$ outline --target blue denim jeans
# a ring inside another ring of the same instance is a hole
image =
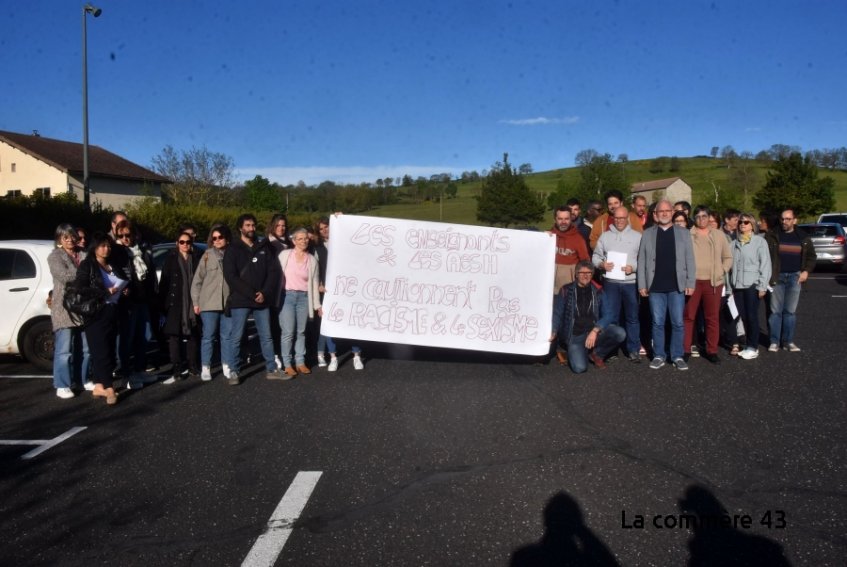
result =
[[[270,372],[276,370],[275,356],[270,327],[270,309],[231,308],[231,323],[229,335],[229,347],[226,354],[230,357],[228,364],[232,372],[241,372],[240,366],[241,358],[240,354],[241,342],[245,329],[248,316],[252,313],[259,338],[262,354],[266,364],[266,370]]]
[[[771,314],[768,321],[770,329],[770,343],[780,345],[794,342],[794,338],[796,322],[796,311],[799,300],[801,288],[799,281],[799,272],[792,272],[788,273],[780,273],[774,286],[770,298],[770,304]]]
[[[604,358],[617,348],[626,339],[626,333],[622,327],[612,324],[606,327],[596,340],[594,348],[594,352],[599,358]],[[585,346],[585,342],[588,333],[571,336],[567,348],[569,366],[574,373],[582,373],[586,372],[588,365],[588,357],[589,351]]]
[[[626,332],[626,349],[628,353],[638,353],[640,348],[640,331],[639,312],[636,284],[632,283],[628,284],[607,280],[604,283],[604,301],[603,305],[612,315],[614,321],[621,322],[620,313],[623,304],[624,315],[623,319]]]
[[[280,315],[281,339],[281,356],[284,367],[292,367],[292,358],[291,351],[293,342],[294,348],[294,359],[296,365],[304,365],[306,351],[305,344],[306,340],[305,335],[306,324],[308,319],[308,292],[287,290]]]
[[[230,344],[229,337],[231,325],[231,317],[227,317],[223,312],[217,311],[201,311],[200,316],[202,321],[201,366],[211,366],[212,360],[214,353],[214,345],[217,340],[220,344],[221,352],[221,361],[229,364],[230,357],[229,352]]]
[[[336,345],[332,337],[327,336],[322,334],[319,334],[317,345],[317,353],[327,353],[336,354]]]
[[[75,374],[78,381],[84,384],[88,379],[90,360],[90,356],[87,341],[81,328],[64,328],[54,331],[53,383],[55,388],[71,388]],[[73,353],[81,350],[82,356],[80,361],[74,360]],[[76,345],[81,341],[81,349]]]
[[[665,346],[666,335],[665,331],[666,319],[670,314],[671,331],[670,346],[671,359],[675,360],[683,357],[683,346],[684,330],[683,313],[685,302],[685,296],[683,292],[650,292],[648,297],[650,305],[652,321],[652,329],[653,357],[658,357],[664,360],[668,358]]]

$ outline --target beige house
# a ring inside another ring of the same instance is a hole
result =
[[[673,203],[679,201],[686,201],[690,203],[692,199],[692,189],[681,177],[675,177],[671,178],[663,179],[632,184],[631,191],[633,196],[642,195],[647,199],[648,204],[655,202],[660,198],[665,197]]]
[[[47,138],[34,134],[30,135],[0,131],[0,196],[30,196],[36,194],[54,196],[69,192],[75,193],[79,200],[83,201],[83,144]],[[97,146],[89,145],[89,177],[90,197],[92,205],[98,202],[105,207],[121,208],[132,201],[147,196],[161,197],[162,184],[169,183],[169,179]]]

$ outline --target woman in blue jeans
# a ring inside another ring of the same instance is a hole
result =
[[[77,249],[78,238],[76,228],[66,223],[58,226],[55,232],[55,242],[57,247],[48,255],[47,261],[53,280],[53,288],[51,308],[51,318],[54,334],[53,378],[57,397],[64,399],[73,398],[72,379],[75,368],[80,370],[79,380],[83,383],[85,389],[90,391],[94,389],[94,385],[88,378],[90,357],[86,338],[81,327],[82,321],[73,319],[63,305],[64,292],[66,284],[74,280],[80,263],[85,257],[86,253]],[[82,350],[81,364],[73,360],[73,352]],[[81,349],[74,347],[81,342]]]
[[[767,243],[763,237],[758,234],[758,229],[754,216],[743,212],[739,217],[737,237],[732,246],[733,266],[730,277],[734,300],[743,322],[746,334],[746,347],[737,355],[744,360],[751,360],[758,357],[759,327],[759,302],[765,296],[771,276],[771,261]],[[737,340],[734,323],[729,329],[733,345]]]
[[[301,227],[290,233],[294,248],[281,251],[279,261],[282,269],[284,296],[280,316],[281,338],[281,354],[285,374],[291,377],[299,373],[308,374],[312,371],[305,365],[306,347],[305,329],[307,320],[312,318],[315,312],[322,316],[319,291],[319,262],[317,257],[308,251],[310,241],[307,230]],[[292,364],[292,343],[294,347],[294,364]]]
[[[229,378],[229,370],[226,362],[229,358],[227,351],[229,347],[228,338],[231,326],[231,318],[225,313],[226,301],[229,296],[229,287],[223,276],[223,260],[227,247],[231,240],[231,233],[228,227],[222,224],[215,224],[210,231],[206,251],[200,259],[196,268],[191,287],[191,296],[194,313],[201,317],[202,325],[201,354],[201,380],[208,381],[212,380],[211,369],[215,341],[219,342],[221,350],[222,369],[225,377]]]

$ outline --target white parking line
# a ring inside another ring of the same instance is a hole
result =
[[[270,567],[274,565],[293,529],[293,525],[302,512],[323,471],[299,471],[293,481],[274,511],[268,522],[266,531],[259,536],[242,564],[242,567]]]
[[[35,378],[44,379],[51,379],[54,377],[51,375],[0,375],[0,379],[31,379]]]
[[[52,439],[46,440],[0,440],[0,445],[36,445],[39,446],[21,456],[21,459],[30,459],[35,457],[64,441],[87,428],[84,425],[79,427],[74,427],[62,434]]]

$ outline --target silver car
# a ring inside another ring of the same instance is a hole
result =
[[[833,222],[828,223],[801,224],[796,226],[801,230],[811,237],[817,257],[817,266],[834,266],[839,267],[843,266],[847,255],[847,239],[844,228],[840,224]]]

